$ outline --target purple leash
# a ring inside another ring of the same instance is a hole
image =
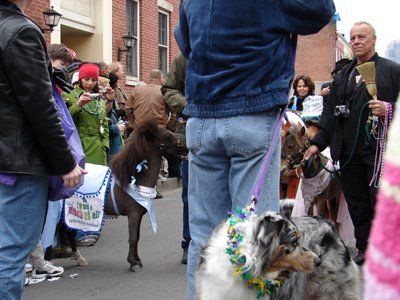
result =
[[[254,206],[258,203],[258,199],[261,192],[261,188],[266,174],[266,172],[270,158],[272,154],[272,150],[277,136],[279,131],[281,122],[286,111],[286,105],[282,110],[277,124],[273,138],[266,156],[260,176],[256,185],[255,190],[252,197],[252,205],[254,202]]]
[[[254,191],[253,195],[251,199],[252,201],[251,205],[254,209],[255,206],[258,202],[259,196],[261,192],[261,188],[265,177],[267,168],[272,154],[272,149],[279,131],[281,122],[286,111],[286,106],[282,109],[275,131],[271,144],[266,156],[262,170]],[[296,58],[297,36],[297,34],[292,34],[292,47],[293,61],[293,65],[295,64]],[[289,98],[290,91],[290,87],[288,90],[288,96]]]

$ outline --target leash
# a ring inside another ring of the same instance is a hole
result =
[[[346,167],[353,157],[354,156],[360,133],[361,129],[361,121],[363,112],[365,108],[366,107],[370,104],[369,101],[363,105],[361,110],[359,116],[356,135],[353,146],[352,151],[348,159],[345,164],[338,169],[331,170],[325,167],[321,161],[320,157],[318,155],[317,159],[320,167],[321,167],[326,171],[332,174],[330,175],[332,176],[336,173],[340,172],[342,169]],[[320,172],[321,168],[318,168],[311,176],[310,174],[310,170],[313,159],[313,156],[311,156],[307,166],[307,174],[312,178],[314,177]]]
[[[280,128],[279,124],[283,123],[282,122],[283,117],[285,114],[287,105],[282,110],[279,117],[278,121],[273,138],[271,142],[270,147],[267,153],[260,176],[258,180],[253,194],[251,200],[252,200],[252,204],[250,204],[254,207],[258,202],[259,196],[261,192],[261,188],[266,174],[267,169],[272,153],[273,146],[274,144]]]
[[[276,139],[280,127],[279,124],[281,124],[283,118],[286,113],[287,104],[282,110],[278,121],[272,141],[266,157],[264,163],[260,176],[257,183],[253,194],[251,198],[251,206],[254,210],[255,205],[258,203],[259,196],[261,192],[261,188],[265,177],[268,164],[270,160],[272,153],[271,149],[272,149]],[[292,33],[291,40],[291,47],[293,59],[293,65],[295,64],[297,51],[296,53],[298,35]],[[289,98],[290,90],[290,86],[288,89],[288,93],[287,98]]]

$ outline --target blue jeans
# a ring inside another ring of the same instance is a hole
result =
[[[21,299],[24,287],[25,273],[25,265],[31,252],[38,243],[44,222],[46,210],[48,189],[48,176],[40,175],[19,175],[13,187],[0,183],[0,300],[14,300]]]
[[[263,113],[242,115],[224,118],[189,118],[186,129],[187,143],[189,151],[189,216],[191,240],[189,248],[188,267],[188,288],[190,300],[196,299],[194,288],[194,273],[201,245],[206,242],[216,225],[221,221],[228,218],[228,211],[236,211],[237,207],[243,208],[249,205],[259,177],[279,119],[279,109],[273,109]],[[272,150],[272,155],[267,170],[256,209],[259,214],[266,211],[279,211],[280,144],[280,133]]]
[[[183,157],[181,166],[182,178],[182,194],[181,194],[183,205],[183,237],[184,239],[181,244],[182,249],[188,249],[191,238],[190,236],[189,221],[188,195],[188,160],[184,158]]]

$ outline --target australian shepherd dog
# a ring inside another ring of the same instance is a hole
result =
[[[283,281],[288,277],[291,272],[302,272],[309,273],[315,271],[322,261],[315,253],[301,245],[300,239],[301,235],[295,223],[277,214],[269,212],[262,214],[255,214],[249,206],[242,211],[240,209],[227,220],[217,225],[209,239],[200,252],[195,277],[195,285],[198,300],[243,300],[270,299],[278,293]]]
[[[311,273],[293,273],[284,283],[276,299],[281,300],[309,300],[313,299],[324,300],[360,300],[360,287],[359,268],[353,261],[346,246],[340,236],[334,223],[319,216],[313,217],[306,216],[292,218],[291,220],[297,227],[301,235],[299,243],[314,252],[321,260],[320,266]]]

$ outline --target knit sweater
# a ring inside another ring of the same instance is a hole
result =
[[[386,158],[381,185],[378,193],[374,219],[369,240],[369,244],[366,255],[365,276],[365,283],[364,300],[394,300],[400,299],[400,243],[397,241],[400,236],[400,159],[398,155],[398,150],[400,147],[400,116],[396,115],[390,129],[386,153]]]

